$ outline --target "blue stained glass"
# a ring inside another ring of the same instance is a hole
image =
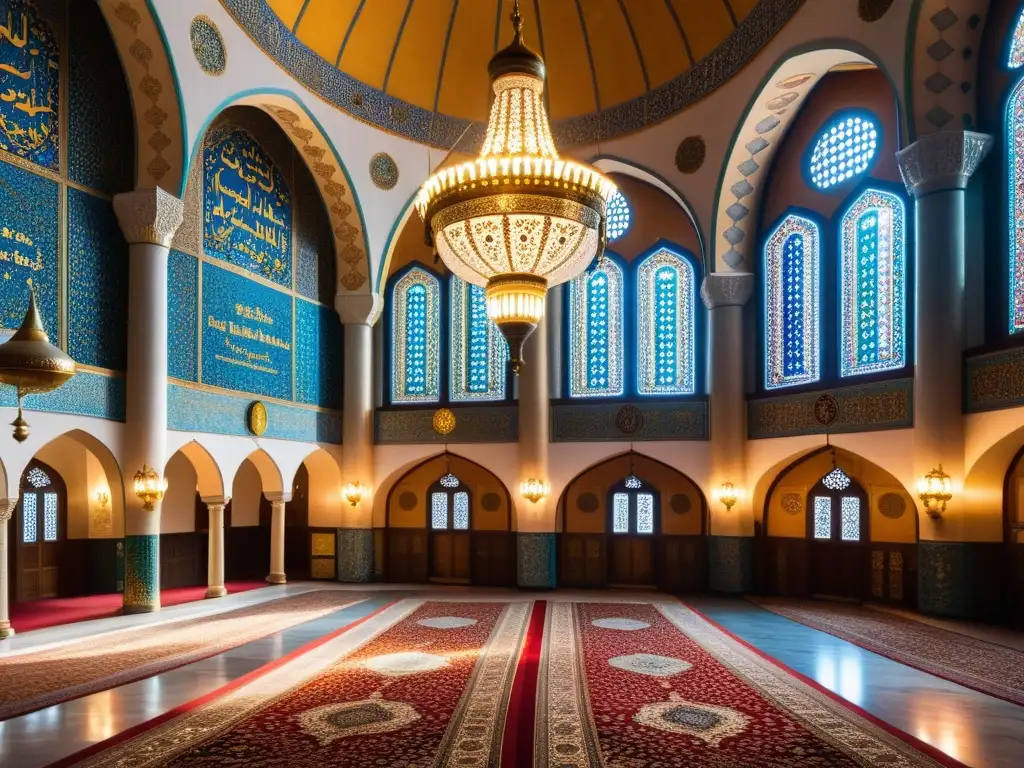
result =
[[[808,168],[812,183],[818,188],[823,190],[844,182],[865,172],[871,164],[881,143],[881,139],[876,123],[869,116],[846,116],[832,122],[821,131],[810,158]]]
[[[1017,69],[1024,65],[1024,11],[1022,11],[1019,16],[1013,32],[1007,63],[1008,69]]]
[[[439,356],[440,344],[440,287],[438,279],[425,270],[417,268],[409,271],[395,283],[391,293],[392,343],[392,401],[396,403],[437,402],[440,394]]]
[[[661,250],[646,258],[638,267],[636,291],[638,336],[637,341],[637,390],[639,394],[692,394],[695,390],[694,361],[694,307],[695,285],[694,271],[690,262],[670,250]]]
[[[623,295],[622,291],[623,275],[621,268],[606,256],[600,268],[595,266],[574,280],[569,286],[570,300],[570,397],[576,397],[621,395],[623,390],[623,358],[622,353]]]
[[[1017,333],[1024,330],[1024,79],[1022,79],[1012,93],[1008,102],[1005,128],[1007,133],[1008,190],[1009,208],[1008,214],[1009,234],[1009,333]]]
[[[816,381],[819,377],[818,333],[819,329],[818,290],[819,281],[818,268],[820,241],[819,230],[813,222],[792,214],[784,219],[767,240],[764,250],[765,260],[765,387],[771,389]]]
[[[425,395],[427,380],[427,337],[426,320],[427,306],[426,291],[423,286],[417,285],[410,288],[407,294],[406,339],[406,361],[405,384],[406,393],[412,395]]]
[[[609,377],[608,279],[604,273],[599,272],[592,275],[588,280],[588,341],[587,358],[588,362],[587,387],[599,389],[607,386]]]
[[[503,400],[506,395],[506,376],[507,344],[497,327],[488,317],[485,292],[483,288],[468,283],[453,275],[450,283],[451,331],[451,400],[456,401],[484,401]]]
[[[29,493],[22,496],[22,515],[23,527],[22,542],[27,544],[36,542],[38,537],[37,506],[37,495],[33,493]]]
[[[802,235],[794,234],[787,238],[783,247],[783,317],[784,339],[784,368],[786,376],[801,376],[806,374],[806,361],[802,342],[806,317],[803,293],[804,273],[804,240]]]
[[[467,356],[469,363],[469,373],[468,390],[475,393],[487,392],[489,388],[489,356],[488,343],[490,330],[484,290],[478,286],[472,285],[468,288],[470,293],[467,350]]]
[[[606,214],[606,234],[608,242],[614,241],[623,235],[629,228],[631,221],[631,211],[628,203],[621,192],[617,190],[608,203]]]

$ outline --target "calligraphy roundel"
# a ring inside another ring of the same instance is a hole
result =
[[[832,395],[826,394],[822,394],[815,402],[813,408],[814,417],[817,423],[824,427],[829,427],[833,425],[838,418],[839,410],[839,406],[837,401]]]
[[[210,75],[220,75],[226,70],[226,48],[222,37],[215,23],[208,17],[204,15],[198,15],[192,20],[190,28],[190,39],[194,55],[201,68]]]

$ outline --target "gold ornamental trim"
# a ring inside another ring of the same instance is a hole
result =
[[[592,207],[572,199],[527,193],[499,195],[494,195],[454,203],[436,212],[431,219],[431,226],[434,232],[442,232],[447,225],[483,216],[532,214],[557,217],[574,221],[590,229],[598,229],[601,223],[601,214]]]
[[[264,404],[260,401],[254,401],[249,407],[247,415],[247,427],[252,434],[258,437],[264,434],[268,425],[268,413]]]

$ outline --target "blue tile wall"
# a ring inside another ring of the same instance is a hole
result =
[[[134,123],[130,97],[119,58],[97,3],[72,2],[69,7],[71,35],[69,39],[68,136],[68,177],[77,183],[112,194],[133,188],[134,158]]]
[[[295,179],[296,221],[296,248],[295,291],[308,299],[323,301],[325,297],[321,297],[320,255],[321,250],[317,231],[317,216],[316,206],[321,206],[318,192],[309,180],[301,177]],[[326,249],[328,256],[333,258],[333,247]]]
[[[551,589],[557,587],[557,573],[556,560],[557,538],[555,533],[519,533],[516,538],[517,542],[517,583],[520,588]]]
[[[79,363],[121,371],[125,370],[127,354],[128,248],[119,226],[111,202],[70,187],[67,191],[68,211],[68,352]]]
[[[298,402],[341,410],[342,406],[343,329],[337,313],[332,308],[296,299],[296,315],[295,398]]]
[[[102,418],[118,421],[125,421],[125,378],[83,371],[79,371],[72,379],[53,392],[26,396],[22,403],[27,410],[52,412]],[[11,387],[0,386],[0,407],[13,407],[17,406],[15,390]]]
[[[202,378],[204,383],[230,389],[284,399],[292,399],[292,296],[210,263],[203,263],[202,268]]]
[[[373,581],[374,573],[374,552],[373,529],[337,529],[337,580],[342,582],[361,583]]]
[[[160,539],[159,535],[128,535],[125,539],[125,570],[124,613],[140,613],[158,610],[160,606]]]
[[[708,541],[709,571],[709,586],[712,591],[727,593],[743,593],[751,591],[753,578],[754,542],[753,537],[724,536],[709,536]]]
[[[199,260],[195,257],[177,250],[170,250],[168,264],[168,376],[198,382],[198,286]]]
[[[249,436],[246,419],[248,408],[255,398],[208,391],[172,383],[168,384],[168,428],[173,430]],[[268,424],[264,437],[308,442],[341,443],[341,416],[337,413],[320,411],[273,402],[264,402],[268,415]]]
[[[10,329],[19,327],[28,305],[28,280],[35,284],[37,304],[50,340],[57,344],[59,337],[59,233],[60,212],[59,208],[60,188],[58,183],[8,163],[0,162],[0,326]]]

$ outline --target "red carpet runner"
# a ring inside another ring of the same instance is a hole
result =
[[[1024,653],[887,612],[854,606],[808,602],[755,600],[760,607],[817,630],[825,632],[895,661],[992,696],[1024,706]]]
[[[203,659],[290,627],[328,614],[366,598],[365,593],[337,590],[296,595],[212,615],[135,629],[128,629],[60,645],[48,650],[0,657],[0,721],[5,719],[147,677]]]

